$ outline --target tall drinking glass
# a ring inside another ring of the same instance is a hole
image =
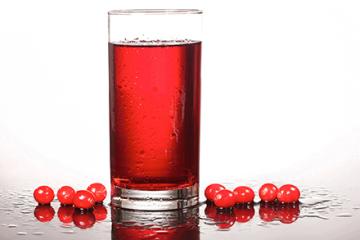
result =
[[[142,210],[169,210],[190,207],[198,204],[199,166],[200,93],[201,29],[201,21],[202,11],[193,9],[132,9],[130,10],[114,10],[109,12],[109,68],[110,90],[110,159],[111,165],[112,205],[124,208]]]

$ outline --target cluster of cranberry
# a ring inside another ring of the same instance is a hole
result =
[[[57,197],[60,203],[64,205],[73,205],[79,209],[90,209],[94,207],[95,203],[102,203],[106,197],[107,193],[106,189],[104,185],[100,183],[94,183],[88,186],[87,190],[83,190],[75,191],[72,187],[68,186],[64,186],[60,188],[57,192]],[[34,198],[39,204],[44,205],[49,204],[53,201],[54,197],[54,192],[52,188],[48,186],[40,186],[34,190],[33,194]]]
[[[107,193],[105,186],[100,183],[94,183],[88,186],[87,190],[83,190],[75,191],[71,186],[62,186],[57,192],[57,198],[62,205],[58,208],[57,214],[60,221],[66,224],[73,222],[76,226],[83,229],[91,227],[95,224],[96,221],[102,221],[106,219],[107,215],[107,209],[102,203],[106,197]],[[48,222],[52,220],[55,214],[55,210],[50,204],[53,200],[55,196],[53,189],[48,186],[40,186],[34,190],[33,194],[34,198],[39,204],[34,211],[34,215],[39,222]],[[90,211],[83,211],[85,210],[92,210]]]
[[[205,190],[205,195],[208,201],[213,202],[217,207],[222,208],[230,208],[237,204],[249,204],[253,203],[255,197],[255,193],[250,187],[244,186],[240,186],[231,191],[227,189],[221,184],[210,184]],[[267,183],[263,184],[259,190],[259,195],[260,199],[264,202],[272,202],[277,201],[284,204],[287,203],[294,203],[299,201],[300,195],[300,190],[296,186],[289,184],[283,185],[278,189],[273,183]]]

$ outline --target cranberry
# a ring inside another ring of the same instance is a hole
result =
[[[87,190],[79,190],[81,191],[77,191],[74,197],[74,201],[73,201],[76,208],[84,209],[88,209],[93,207],[95,203],[95,198],[92,192],[91,192]]]
[[[250,188],[245,186],[239,186],[233,191],[236,198],[236,203],[244,204],[246,203],[250,203],[254,201],[255,195],[254,191]]]
[[[33,194],[34,197],[36,201],[40,204],[47,204],[51,203],[54,198],[54,191],[48,186],[41,186],[37,188],[36,188]]]
[[[73,203],[73,199],[75,195],[75,191],[72,187],[68,186],[62,186],[57,192],[57,197],[60,203],[66,205],[72,205]]]
[[[217,207],[224,208],[229,208],[234,206],[235,204],[235,196],[233,192],[225,189],[218,192],[215,196],[214,203]]]
[[[277,199],[282,203],[291,203],[298,202],[300,197],[300,190],[295,186],[290,184],[286,184],[279,188],[277,196]]]
[[[207,200],[212,201],[214,201],[215,197],[216,194],[220,191],[225,189],[226,188],[222,185],[218,184],[212,184],[208,186],[205,190],[205,195],[207,199]]]
[[[106,198],[107,192],[106,188],[103,184],[99,183],[94,183],[88,186],[87,190],[93,193],[95,197],[95,201],[98,202],[104,202],[102,201]]]
[[[277,187],[273,184],[269,183],[265,183],[267,184],[262,185],[260,189],[259,190],[259,197],[260,197],[262,201],[266,202],[270,202],[276,200],[278,191]]]

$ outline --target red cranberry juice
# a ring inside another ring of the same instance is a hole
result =
[[[110,81],[110,144],[111,174],[113,191],[116,187],[143,190],[163,190],[176,189],[191,186],[199,182],[199,142],[200,108],[200,68],[201,42],[156,42],[126,43],[117,44],[109,43]]]

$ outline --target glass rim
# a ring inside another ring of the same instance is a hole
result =
[[[132,15],[136,14],[145,15],[174,15],[193,14],[202,14],[203,12],[202,10],[198,9],[119,9],[117,10],[112,10],[108,11],[108,15]]]

